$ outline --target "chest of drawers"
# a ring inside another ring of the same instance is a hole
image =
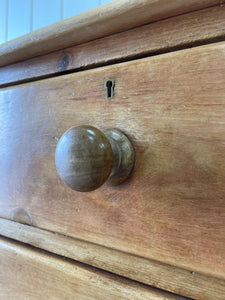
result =
[[[106,299],[100,297],[101,291],[109,299],[123,299],[143,299],[169,299],[181,296],[197,299],[224,299],[225,295],[225,150],[225,67],[223,62],[225,55],[225,11],[221,1],[191,1],[185,4],[181,1],[116,1],[110,4],[43,29],[3,45],[0,51],[0,118],[1,122],[0,143],[0,206],[2,245],[1,260],[7,259],[3,265],[2,285],[6,295],[11,290],[10,298],[18,288],[21,298],[36,299],[44,295],[33,292],[34,286],[49,274],[49,285],[44,285],[43,291],[51,291],[60,279],[65,282],[65,298],[90,299]],[[102,129],[116,128],[124,132],[131,142],[135,151],[135,164],[131,176],[120,185],[111,187],[104,185],[93,191],[83,193],[72,190],[60,179],[55,166],[55,154],[57,143],[65,131],[72,127],[86,124]],[[16,277],[20,286],[19,269],[27,279],[32,272],[37,275],[37,281],[27,280],[27,285],[14,289],[9,286]],[[61,288],[57,288],[52,298],[61,298]],[[15,273],[7,275],[7,267],[15,265]],[[79,281],[76,288],[70,286],[74,279]],[[105,286],[111,282],[113,287],[110,292]],[[122,284],[118,276],[127,277]],[[94,282],[87,280],[93,276]]]

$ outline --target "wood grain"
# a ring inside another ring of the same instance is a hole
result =
[[[225,174],[224,170],[225,158],[225,108],[224,71],[225,43],[218,43],[125,63],[44,80],[0,90],[1,101],[0,112],[1,125],[0,144],[0,216],[6,218],[29,222],[37,227],[64,234],[123,251],[132,254],[159,261],[185,269],[225,279],[224,251],[225,217]],[[56,172],[54,158],[57,141],[69,127],[90,124],[99,128],[115,127],[125,132],[130,138],[136,151],[136,166],[131,179],[115,188],[106,187],[84,194],[73,191],[63,184]],[[115,78],[115,94],[113,99],[109,101],[105,99],[105,82],[109,78]]]
[[[122,32],[86,43],[34,58],[25,61],[0,68],[0,86],[8,85],[13,83],[36,79],[56,74],[60,74],[65,71],[78,70],[82,68],[92,68],[101,65],[118,62],[127,59],[131,59],[156,53],[165,52],[192,46],[199,44],[225,39],[225,6],[221,5],[213,7],[171,18]]]
[[[61,179],[71,188],[77,191],[84,192],[89,192],[98,188],[104,184],[109,177],[113,168],[114,162],[114,154],[110,143],[104,133],[95,127],[88,125],[80,125],[82,126],[73,127],[66,131],[60,139],[57,145],[55,157],[56,169]]]
[[[100,38],[107,35],[126,30],[155,21],[184,13],[224,3],[224,0],[191,0],[187,1],[179,0],[174,1],[172,0],[141,0],[137,1],[123,0],[117,0],[107,5],[99,7],[89,11],[61,21],[23,36],[4,44],[0,48],[0,66],[2,66],[57,50],[62,49]]]
[[[182,297],[173,296],[168,293],[163,292],[113,275],[83,266],[74,262],[61,259],[22,245],[5,239],[0,239],[0,298],[3,299],[85,299],[89,300],[92,299],[100,300],[111,299],[162,299],[181,299]]]
[[[130,255],[126,253],[104,247],[98,245],[51,232],[39,229],[34,227],[21,224],[8,220],[0,219],[0,234],[7,237],[20,241],[65,257],[73,259],[123,276],[152,286],[195,299],[209,300],[214,299],[224,299],[225,289],[225,284],[224,280],[209,277],[199,273],[192,272],[169,265],[145,259],[138,256]]]

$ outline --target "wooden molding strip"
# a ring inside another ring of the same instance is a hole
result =
[[[96,67],[96,66],[119,62],[128,59],[132,59],[149,55],[155,53],[160,53],[208,42],[213,41],[217,41],[225,38],[225,6],[216,6],[200,10],[187,14],[178,16],[161,21],[142,26],[134,29],[119,33],[80,45],[62,50],[56,51],[46,55],[33,58],[24,61],[0,68],[0,86],[6,86],[17,83],[21,83],[26,81],[39,79],[58,74],[62,72]]]
[[[202,274],[196,273],[192,270],[186,270],[154,261],[149,260],[95,244],[73,238],[59,234],[36,228],[31,226],[0,218],[0,235],[25,243],[71,259],[79,261],[104,270],[109,271],[128,278],[177,294],[197,299],[224,299],[225,291],[225,281],[220,279],[206,276]]]
[[[139,0],[135,1],[125,0],[116,0],[111,3],[91,10],[48,26],[3,44],[0,48],[0,66],[2,66],[54,51],[77,45],[86,42],[108,35],[133,28],[142,25],[159,20],[184,13],[220,4],[224,2],[220,0],[191,0],[187,1],[179,0]]]
[[[182,297],[178,296],[153,288],[147,286],[106,272],[101,272],[95,268],[91,268],[73,261],[63,259],[60,257],[38,250],[8,239],[0,238],[0,252],[2,259],[0,261],[0,299],[82,299],[96,299],[100,300],[111,299],[119,299],[123,300],[130,299],[139,299],[160,300],[185,299]]]

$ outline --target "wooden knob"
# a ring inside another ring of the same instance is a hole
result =
[[[102,131],[90,125],[81,125],[83,126],[73,127],[66,131],[60,139],[57,145],[55,157],[56,168],[60,177],[68,186],[77,191],[86,192],[94,190],[98,188],[106,182],[107,185],[113,186],[122,183],[131,173],[133,169],[135,157],[133,148],[129,140],[125,134],[116,129],[107,129]]]

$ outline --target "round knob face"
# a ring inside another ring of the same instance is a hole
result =
[[[112,148],[109,141],[103,133],[95,127],[87,125],[82,125],[84,126],[73,127],[64,133],[59,141],[56,149],[55,160],[57,170],[61,178],[68,186],[77,191],[86,192],[94,190],[104,184],[111,172],[113,164],[113,155]]]

